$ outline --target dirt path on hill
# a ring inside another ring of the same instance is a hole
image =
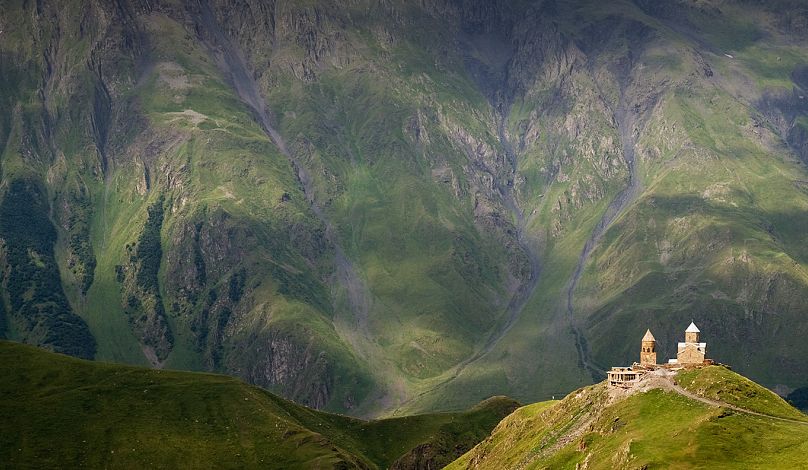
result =
[[[669,377],[656,376],[648,380],[646,384],[637,390],[642,391],[652,389],[659,389],[676,393],[692,400],[714,407],[723,407],[737,412],[786,422],[795,423],[808,426],[808,421],[803,421],[795,419],[780,417],[758,412],[733,405],[722,401],[710,399],[691,392],[674,383]]]
[[[740,407],[724,402],[716,400],[712,400],[702,396],[693,393],[686,390],[681,387],[670,382],[666,381],[668,385],[665,389],[669,390],[696,401],[712,406],[728,408],[734,411],[751,415],[804,425],[808,425],[808,422],[795,419],[781,417],[765,414]]]

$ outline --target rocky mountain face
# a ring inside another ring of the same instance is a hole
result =
[[[651,326],[665,356],[691,318],[702,324],[710,355],[783,392],[805,385],[805,296],[808,292],[808,153],[808,9],[798,1],[600,2],[425,0],[414,2],[359,0],[34,2],[4,1],[0,21],[0,262],[0,334],[81,357],[233,374],[308,405],[362,415],[459,407],[499,393],[534,400],[592,382],[612,363],[632,361],[641,332]]]

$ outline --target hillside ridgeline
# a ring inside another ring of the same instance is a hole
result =
[[[422,415],[376,421],[367,421],[315,411],[229,377],[210,374],[154,370],[79,360],[18,344],[0,341],[0,461],[10,468],[353,468],[435,468],[449,463],[484,438],[499,421],[519,405],[503,397],[492,398],[465,412]]]
[[[575,391],[561,401],[537,403],[520,408],[501,422],[489,437],[446,468],[451,469],[551,468],[568,469],[658,468],[800,468],[806,466],[805,453],[808,449],[808,417],[791,406],[774,393],[721,366],[711,366],[679,372],[673,376],[663,371],[646,374],[634,388],[626,390],[601,383]]]

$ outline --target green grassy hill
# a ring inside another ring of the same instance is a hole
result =
[[[399,458],[422,462],[421,469],[448,463],[485,437],[495,425],[518,405],[510,399],[493,398],[466,412],[424,415],[370,422],[308,409],[230,377],[209,374],[153,370],[79,360],[14,343],[0,342],[0,461],[9,468],[389,468]]]
[[[505,419],[488,438],[447,468],[451,469],[554,468],[570,468],[608,469],[615,468],[808,468],[808,418],[772,392],[718,365],[677,374],[675,380],[691,397],[672,389],[654,388],[629,395],[612,392],[602,383],[575,391],[561,401],[538,403],[521,408]],[[724,406],[702,402],[701,397]]]

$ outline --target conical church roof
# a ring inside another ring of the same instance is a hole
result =
[[[687,329],[684,331],[687,333],[699,333],[700,331],[693,321],[691,323]]]
[[[650,330],[649,328],[642,339],[642,341],[654,341],[655,343],[655,339]]]

